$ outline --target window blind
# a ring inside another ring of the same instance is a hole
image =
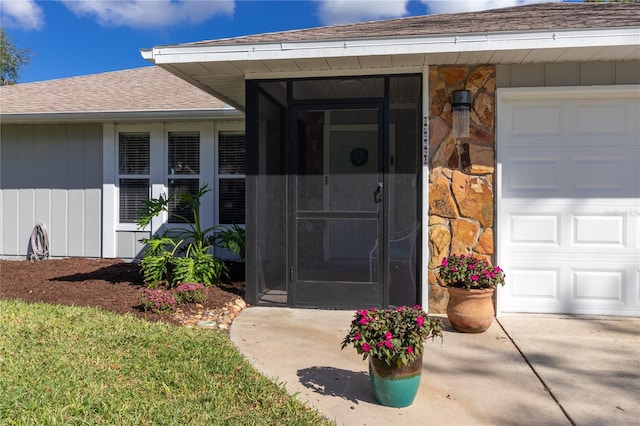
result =
[[[119,174],[124,175],[148,175],[150,167],[150,134],[145,132],[138,132],[134,133],[119,133]]]
[[[245,224],[245,179],[220,179],[219,184],[219,224]]]
[[[245,174],[246,155],[245,154],[245,136],[242,134],[227,134],[221,133],[219,137],[219,174]]]
[[[200,133],[196,131],[194,132],[169,132],[168,137],[168,174],[171,175],[196,175],[200,173],[200,160],[199,156],[200,150]]]
[[[120,205],[119,212],[119,219],[121,223],[134,223],[144,202],[149,199],[149,179],[119,179],[119,201]]]
[[[188,219],[190,223],[194,223],[194,216],[190,205],[181,202],[180,198],[180,194],[184,193],[197,194],[199,187],[199,179],[169,179],[169,197],[173,198],[168,206],[170,212],[178,214]],[[170,215],[169,218],[169,223],[182,223],[183,221]]]

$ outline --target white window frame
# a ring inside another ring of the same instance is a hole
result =
[[[215,187],[216,196],[215,199],[215,223],[219,225],[224,225],[231,226],[231,224],[220,224],[220,181],[226,179],[242,179],[246,182],[246,174],[228,174],[220,173],[219,167],[220,153],[220,134],[243,134],[246,138],[245,128],[236,126],[218,126],[216,133],[216,139],[215,166],[216,172]],[[245,223],[236,224],[244,229]],[[246,213],[246,205],[245,207],[245,215]]]

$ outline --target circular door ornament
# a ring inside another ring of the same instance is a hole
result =
[[[357,167],[364,166],[368,161],[369,153],[367,149],[363,148],[353,148],[350,153],[350,160],[353,165]]]

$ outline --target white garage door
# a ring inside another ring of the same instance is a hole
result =
[[[507,284],[499,291],[498,309],[503,312],[569,313],[640,316],[640,86],[615,86],[608,88],[577,88],[501,89],[498,95],[498,152],[497,237],[498,261],[507,273]]]

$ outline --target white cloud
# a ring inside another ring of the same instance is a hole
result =
[[[429,14],[452,13],[467,12],[501,8],[521,5],[526,4],[546,2],[554,0],[421,0],[421,2],[427,6]]]
[[[401,17],[407,14],[407,7],[408,0],[320,0],[320,3],[318,12],[320,21],[325,25],[331,25],[364,21],[395,18]]]
[[[5,0],[0,2],[0,23],[2,26],[19,28],[25,30],[38,30],[42,28],[44,24],[44,14],[41,8],[36,4],[34,0]]]
[[[211,1],[189,0],[82,0],[62,0],[66,7],[79,16],[87,15],[96,17],[100,24],[106,26],[157,27],[168,26],[186,22],[191,23],[198,23],[206,20],[217,14],[231,14],[234,10],[234,0],[219,0]]]

